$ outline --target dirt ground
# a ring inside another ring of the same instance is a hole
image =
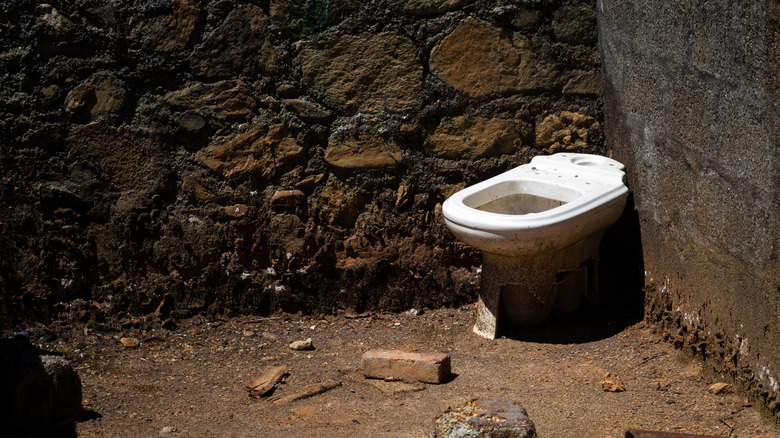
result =
[[[84,405],[100,417],[77,424],[79,437],[261,437],[353,436],[426,437],[432,432],[434,417],[473,398],[495,398],[520,402],[527,409],[540,437],[622,437],[627,427],[732,437],[780,437],[780,430],[756,410],[745,397],[734,394],[713,395],[707,388],[719,379],[703,372],[703,367],[665,342],[644,323],[610,314],[608,310],[555,317],[535,329],[504,329],[504,336],[492,342],[472,334],[475,306],[412,313],[305,317],[240,318],[207,322],[201,317],[185,322],[177,330],[104,334],[80,330],[41,346],[64,352],[82,377]],[[451,354],[454,379],[441,385],[413,385],[364,379],[358,370],[361,354],[373,348],[447,352]],[[274,394],[290,393],[297,388],[333,377],[342,383],[338,388],[306,399],[282,404],[249,397],[244,384],[272,365],[285,365],[291,374]],[[601,386],[607,372],[619,377],[626,387],[624,392],[607,392]],[[311,338],[315,351],[292,351],[289,342]],[[119,336],[133,336],[142,341],[138,348],[123,348]]]

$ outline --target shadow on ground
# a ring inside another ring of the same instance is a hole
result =
[[[530,342],[568,344],[596,341],[610,337],[643,320],[644,316],[644,266],[639,221],[634,205],[633,194],[629,194],[622,217],[603,236],[601,244],[599,270],[600,298],[598,303],[588,303],[579,310],[571,313],[555,313],[538,325],[530,327],[518,327],[499,321],[499,336]]]

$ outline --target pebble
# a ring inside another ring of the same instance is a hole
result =
[[[177,431],[176,427],[170,426],[166,426],[162,428],[159,433],[161,435],[169,434]]]
[[[732,392],[732,387],[730,384],[723,382],[718,382],[709,386],[708,391],[713,394],[724,394]]]
[[[625,385],[620,377],[609,372],[603,375],[602,387],[604,391],[613,392],[622,392],[626,390]]]
[[[307,338],[309,339],[303,340],[295,341],[288,345],[293,350],[302,351],[309,350],[313,350],[315,349],[312,342],[311,338]]]
[[[140,343],[138,339],[136,338],[128,337],[124,337],[120,339],[120,341],[126,349],[127,348],[134,348],[138,347]]]

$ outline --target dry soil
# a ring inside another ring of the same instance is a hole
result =
[[[628,427],[733,437],[780,437],[780,430],[761,415],[745,397],[732,393],[713,395],[707,388],[720,379],[703,371],[704,367],[660,339],[650,326],[604,312],[555,317],[533,329],[504,329],[504,337],[493,341],[473,335],[474,305],[459,308],[425,311],[421,315],[405,314],[344,315],[323,317],[284,316],[267,318],[238,318],[208,322],[201,318],[190,320],[174,331],[101,333],[72,329],[79,333],[42,346],[64,352],[82,376],[84,405],[100,417],[77,424],[79,437],[232,437],[349,436],[426,437],[433,431],[433,419],[445,410],[477,397],[518,401],[527,409],[540,437],[621,437]],[[366,380],[359,372],[360,355],[372,348],[401,349],[407,351],[442,351],[452,355],[453,380],[437,385]],[[291,374],[274,391],[278,395],[331,378],[342,382],[340,387],[306,399],[282,404],[249,396],[244,385],[268,366],[285,365]],[[605,391],[602,385],[606,372],[619,377],[626,387],[622,392]],[[311,338],[316,350],[294,351],[287,347],[292,341]],[[141,342],[138,348],[125,348],[118,339],[123,336],[137,337]]]

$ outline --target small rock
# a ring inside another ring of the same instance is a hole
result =
[[[297,190],[280,190],[275,192],[271,199],[271,203],[273,206],[284,207],[292,207],[298,204],[305,202],[306,196],[302,191],[295,189]]]
[[[283,99],[282,104],[284,108],[297,114],[304,121],[316,123],[323,123],[328,121],[332,117],[332,113],[323,108],[319,104],[301,99]]]
[[[597,39],[597,16],[595,8],[595,4],[578,3],[572,4],[564,5],[556,9],[553,15],[552,28],[557,40],[564,43],[572,45],[594,45]]]
[[[260,129],[254,129],[239,135],[224,143],[218,142],[200,150],[197,154],[198,159],[213,171],[222,174],[225,178],[245,177],[250,176],[264,178],[270,177],[280,168],[294,163],[303,155],[303,149],[289,131],[283,125],[273,125]]]
[[[233,218],[239,218],[244,216],[247,212],[249,207],[244,204],[236,204],[234,205],[225,207],[224,209],[226,214],[227,215]]]
[[[621,379],[617,376],[609,372],[604,375],[604,379],[602,385],[604,391],[613,392],[620,392],[625,391],[625,386]]]
[[[521,133],[513,120],[495,118],[469,117],[460,116],[450,119],[444,119],[435,130],[425,140],[424,147],[432,154],[440,158],[455,159],[473,159],[494,156],[514,152],[521,144]]]
[[[548,115],[542,122],[538,124],[536,130],[535,143],[538,148],[542,148],[545,152],[550,154],[560,152],[580,150],[587,147],[589,131],[592,128],[598,128],[599,124],[594,118],[578,113],[563,111],[559,115],[553,114]]]
[[[175,0],[170,2],[171,14],[166,14],[147,21],[141,15],[132,19],[133,27],[130,37],[134,42],[140,42],[151,43],[155,50],[167,53],[176,52],[186,48],[196,42],[205,22],[201,9],[195,0]]]
[[[205,118],[194,110],[190,110],[178,114],[174,119],[174,123],[186,131],[192,133],[197,133],[202,131],[206,127],[207,123]]]
[[[328,148],[325,153],[325,161],[332,166],[344,169],[363,169],[394,168],[402,159],[402,151],[398,143],[391,139],[386,139],[377,132],[358,132],[354,135],[345,135],[341,133],[335,133],[328,139]]]
[[[416,47],[410,39],[401,35],[386,33],[379,35],[365,33],[357,35],[335,35],[324,40],[312,41],[302,44],[298,56],[304,81],[307,87],[322,98],[327,105],[346,113],[376,113],[382,111],[397,112],[410,111],[417,107],[422,99],[423,67],[419,61]]]
[[[549,90],[554,88],[560,74],[554,61],[546,59],[542,51],[536,47],[536,43],[519,32],[511,32],[475,18],[469,18],[443,39],[432,51],[430,57],[430,72],[455,88],[471,97],[480,97],[492,94],[507,94],[535,90]]]
[[[436,384],[445,382],[451,376],[450,361],[450,356],[444,353],[408,353],[396,350],[371,350],[363,354],[360,367],[365,377],[389,380],[399,380],[416,381]]]
[[[287,370],[285,366],[269,367],[247,384],[246,387],[252,397],[260,397],[269,394],[278,383],[283,380],[284,376],[288,374]]]
[[[160,103],[176,111],[194,110],[206,114],[212,114],[219,118],[240,119],[251,113],[257,104],[252,95],[248,84],[239,80],[224,80],[209,84],[197,82],[191,82],[186,84],[185,88],[169,92],[158,99]]]
[[[302,180],[295,184],[296,188],[303,191],[307,191],[312,189],[318,184],[324,180],[325,176],[323,173]]]
[[[309,339],[303,340],[295,341],[288,345],[292,350],[301,351],[314,350],[315,348],[313,345],[311,338],[307,338]]]
[[[726,394],[732,392],[732,387],[730,384],[723,382],[717,382],[708,387],[708,391],[713,394]]]
[[[288,84],[280,84],[277,88],[277,92],[280,96],[285,97],[290,97],[294,96],[298,94],[298,90],[297,89],[294,85]]]
[[[196,199],[201,200],[212,200],[215,196],[211,191],[204,186],[196,179],[190,176],[186,176],[182,178],[182,187],[183,191],[188,192],[195,196]]]
[[[471,437],[533,438],[537,436],[534,423],[530,420],[526,411],[520,403],[489,399],[474,399],[455,409],[449,409],[435,419],[435,436],[442,438]]]
[[[137,338],[127,337],[121,337],[120,341],[126,349],[127,348],[136,348],[138,347],[140,343],[138,339]]]
[[[585,72],[569,80],[563,88],[562,93],[565,95],[598,95],[601,85],[601,77],[599,72]]]
[[[221,25],[215,28],[193,54],[191,65],[192,72],[196,75],[208,78],[229,78],[241,73],[246,76],[255,77],[275,73],[278,67],[278,55],[268,38],[268,18],[260,7],[252,4],[244,4],[231,11]]]
[[[122,86],[122,82],[117,79],[110,74],[101,72],[96,74],[70,91],[67,96],[65,102],[65,109],[67,113],[95,116],[106,114],[119,112],[124,104],[126,99],[126,91]]]
[[[36,13],[39,13],[38,19],[47,26],[52,28],[58,32],[61,33],[67,29],[68,27],[72,25],[72,21],[63,15],[50,4],[41,4],[36,9]]]
[[[162,435],[173,433],[177,431],[177,428],[172,426],[165,426],[160,430],[159,434]]]

